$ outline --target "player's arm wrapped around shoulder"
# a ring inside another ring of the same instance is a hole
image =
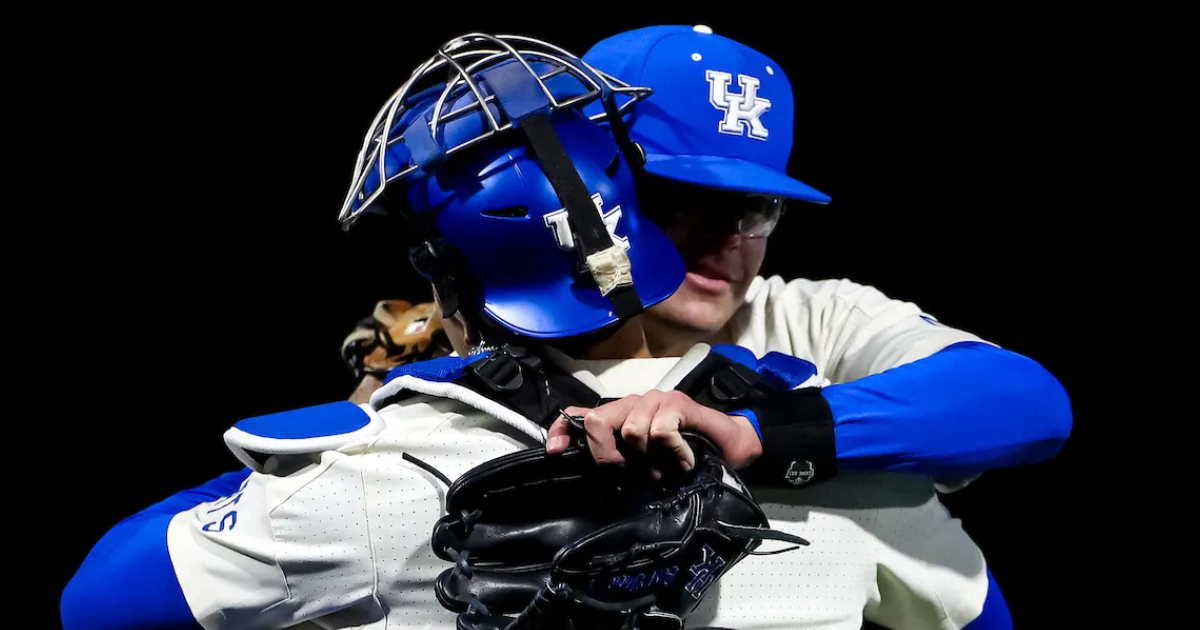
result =
[[[587,450],[581,420],[575,427],[575,444],[563,454],[550,455],[540,446],[489,461],[458,478],[447,492],[446,514],[436,525],[432,539],[435,554],[454,565],[440,575],[435,587],[441,604],[458,615],[459,630],[507,630],[574,627],[580,630],[681,628],[715,582],[767,539],[784,540],[793,546],[772,553],[809,544],[796,536],[770,530],[767,517],[712,443],[699,435],[686,435],[697,455],[692,471],[670,473],[657,481],[650,477],[651,460],[629,452],[625,467],[597,465]]]
[[[987,344],[963,341],[926,357],[845,383],[801,382],[794,375],[808,373],[791,364],[813,366],[807,361],[771,352],[758,361],[758,373],[784,385],[777,390],[747,399],[742,407],[728,413],[748,418],[762,440],[762,456],[743,473],[756,484],[798,486],[834,477],[839,469],[904,472],[927,475],[938,481],[961,481],[995,469],[1042,462],[1055,456],[1068,438],[1072,424],[1070,402],[1062,385],[1044,368],[1024,356]]]
[[[64,630],[156,628],[175,630],[200,628],[192,615],[175,574],[167,544],[167,531],[174,517],[201,504],[219,502],[238,493],[252,471],[245,469],[225,474],[154,504],[116,524],[94,545],[65,588],[60,603],[60,619]]]
[[[764,297],[776,317],[788,321],[788,329],[815,331],[802,337],[810,358],[834,384],[821,390],[788,391],[765,401],[746,417],[762,422],[763,468],[771,468],[768,479],[783,480],[780,467],[815,465],[834,448],[837,468],[918,473],[957,484],[987,471],[1042,462],[1056,456],[1069,437],[1073,422],[1070,401],[1062,384],[1046,368],[1030,358],[938,321],[910,302],[890,298],[877,289],[845,280],[783,282],[773,278]],[[800,439],[813,439],[815,434],[837,437],[817,453],[806,453]],[[833,472],[828,464],[814,475],[792,475],[792,480],[827,476]]]

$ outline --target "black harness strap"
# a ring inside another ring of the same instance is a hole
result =
[[[544,428],[549,428],[567,406],[593,408],[602,403],[600,395],[567,372],[521,347],[505,345],[485,358],[469,364],[455,384],[465,387],[501,404]]]
[[[753,399],[759,398],[773,391],[757,372],[718,353],[710,352],[695,368],[681,379],[674,389],[687,395],[701,405],[726,413],[747,407]]]
[[[585,262],[593,255],[616,247],[591,196],[554,128],[552,120],[553,110],[540,81],[521,64],[501,64],[488,71],[487,80],[500,106],[516,126],[525,134],[542,169],[568,214],[568,222],[578,241],[577,247]],[[640,313],[644,309],[633,283],[619,283],[605,292],[613,304],[615,315],[623,321]]]
[[[577,244],[584,259],[615,246],[600,213],[574,167],[566,150],[554,130],[548,113],[537,113],[521,121],[521,126],[539,159],[543,170],[567,211],[569,223],[577,238]],[[623,321],[638,314],[643,310],[641,301],[632,282],[618,285],[606,295],[613,303],[616,316]]]
[[[827,479],[837,475],[836,443],[831,412],[818,387],[784,390],[760,376],[757,372],[716,352],[709,354],[677,384],[675,390],[684,393],[701,405],[726,413],[748,409],[757,417],[764,444],[762,457],[742,471],[743,478],[752,483],[793,487]],[[547,429],[571,406],[594,408],[615,399],[604,398],[563,369],[520,347],[504,346],[490,355],[470,364],[453,383],[494,401]],[[389,404],[404,397],[403,392],[389,400]],[[618,438],[618,450],[625,443]],[[577,427],[579,418],[571,419]]]
[[[614,400],[602,397],[571,374],[522,347],[505,345],[485,358],[469,364],[462,376],[453,382],[495,401],[546,428],[559,418],[563,409],[570,406],[593,408]],[[679,382],[675,389],[686,394],[701,405],[725,412],[746,408],[752,400],[770,393],[771,389],[755,371],[718,353],[711,353]]]

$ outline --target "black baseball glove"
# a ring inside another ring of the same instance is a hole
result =
[[[563,455],[548,455],[541,446],[498,458],[469,471],[451,485],[447,495],[447,515],[438,521],[431,540],[436,554],[455,565],[440,575],[435,588],[441,604],[458,615],[459,630],[518,630],[552,627],[556,630],[679,629],[702,600],[709,587],[768,538],[807,546],[804,539],[769,529],[768,519],[732,468],[723,461],[716,446],[700,435],[687,435],[697,461],[692,471],[671,473],[656,481],[650,477],[651,458],[628,449],[625,467],[597,465],[587,449],[580,419],[574,419],[575,445]],[[662,464],[658,470],[675,469]]]

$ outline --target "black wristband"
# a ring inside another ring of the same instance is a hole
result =
[[[834,477],[837,472],[837,454],[832,411],[818,386],[756,397],[746,407],[755,414],[762,437],[762,456],[744,471],[747,480],[759,485],[769,486],[800,487]]]

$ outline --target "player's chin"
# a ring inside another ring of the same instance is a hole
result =
[[[655,314],[662,318],[670,320],[680,326],[696,330],[714,332],[722,328],[732,316],[736,309],[735,300],[735,291],[712,292],[698,289],[686,281],[673,296],[654,309]]]

